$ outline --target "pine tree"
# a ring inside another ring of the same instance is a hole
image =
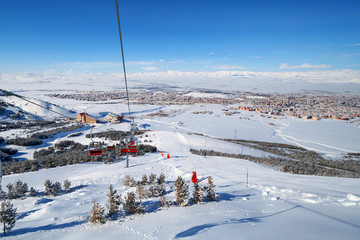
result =
[[[28,192],[28,187],[27,183],[23,183],[21,180],[17,180],[14,185],[14,189],[16,197],[16,198],[20,198],[24,197],[26,192]]]
[[[187,185],[183,179],[179,176],[176,181],[175,184],[177,192],[176,195],[176,200],[177,206],[179,206],[183,207],[188,205],[189,197],[188,185]]]
[[[206,190],[206,195],[208,200],[211,201],[215,201],[218,196],[215,192],[214,187],[215,189],[215,185],[213,183],[211,175],[210,177],[209,175],[208,182],[207,186],[205,190]]]
[[[63,186],[66,192],[70,192],[71,190],[70,185],[71,187],[71,182],[67,179],[65,179],[63,183]]]
[[[121,203],[122,202],[121,197],[118,193],[117,195],[117,191],[113,189],[113,185],[110,185],[109,188],[109,194],[107,194],[108,198],[108,202],[107,207],[109,210],[109,216],[111,217],[116,213],[120,211],[119,207]]]
[[[54,196],[60,193],[61,193],[62,189],[61,184],[60,182],[56,182],[52,183],[48,178],[44,183],[45,191],[44,190],[45,195],[52,195]]]
[[[122,181],[123,185],[126,186],[130,186],[131,178],[129,175],[125,175],[124,179]]]
[[[51,190],[51,194],[54,196],[56,196],[56,195],[61,193],[62,191],[61,183],[59,182],[55,182],[52,186]]]
[[[44,183],[45,191],[44,190],[45,195],[51,195],[51,189],[53,184],[52,183],[48,178]]]
[[[90,222],[93,223],[99,223],[104,224],[106,221],[106,219],[104,215],[104,208],[97,202],[93,201],[93,206],[91,215],[89,219]]]
[[[37,196],[39,191],[32,187],[31,187],[29,191],[29,196],[33,197]]]
[[[16,208],[14,208],[10,201],[6,200],[5,200],[1,203],[0,218],[0,222],[3,223],[3,229],[4,235],[14,227],[16,220],[17,213],[16,212]]]
[[[0,187],[0,200],[4,200],[6,197],[6,192],[1,189],[1,184]]]
[[[146,174],[145,173],[142,177],[141,185],[142,184],[143,185],[147,185],[148,183],[148,179]]]
[[[158,185],[160,185],[165,184],[165,175],[162,173],[161,173],[158,178],[157,181]]]
[[[149,184],[153,184],[154,183],[156,179],[156,175],[152,173],[149,175],[149,182],[148,180]]]
[[[137,186],[137,191],[138,197],[139,199],[143,199],[147,198],[147,194],[146,190],[142,184],[143,183],[139,183]]]
[[[201,204],[203,201],[203,191],[199,184],[196,182],[195,184],[194,182],[194,186],[193,199],[195,204]]]
[[[13,184],[10,183],[6,185],[6,186],[8,190],[8,191],[7,195],[8,199],[12,199],[16,198],[15,189],[13,185]]]
[[[164,194],[160,199],[160,203],[161,207],[166,208],[168,208],[171,204],[172,206],[172,202],[164,197],[166,196]]]
[[[127,192],[127,197],[125,197],[125,201],[123,205],[123,208],[125,212],[129,214],[140,213],[144,211],[144,209],[141,203],[136,203],[135,198],[135,193],[131,192],[129,192],[128,194]]]

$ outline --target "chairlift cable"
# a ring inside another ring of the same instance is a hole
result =
[[[122,57],[123,68],[124,78],[125,82],[126,94],[128,109],[129,118],[130,120],[132,119],[134,125],[134,121],[131,117],[130,105],[129,96],[127,80],[127,76],[126,71],[125,61],[123,45],[121,30],[120,19],[118,3],[118,0],[115,0],[116,6],[117,16],[118,28],[120,40],[121,49]]]

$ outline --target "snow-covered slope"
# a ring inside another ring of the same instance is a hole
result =
[[[14,106],[18,110],[15,112],[22,111],[27,117],[28,115],[30,119],[33,118],[52,119],[61,117],[62,119],[64,116],[71,117],[75,117],[75,114],[71,112],[67,109],[41,100],[31,99],[30,101],[32,102],[26,101],[24,100],[15,96],[1,96],[0,99],[10,105]]]
[[[19,217],[14,229],[8,234],[7,239],[187,239],[357,239],[360,233],[359,180],[338,178],[292,175],[243,160],[219,157],[201,157],[190,154],[188,149],[195,144],[202,145],[206,138],[175,131],[157,131],[148,133],[148,137],[165,153],[172,156],[168,160],[158,152],[130,159],[131,168],[125,168],[125,161],[107,165],[100,163],[79,164],[17,175],[4,176],[2,186],[14,182],[19,179],[44,192],[43,182],[47,179],[61,182],[68,178],[72,184],[72,191],[55,197],[41,196],[12,201],[18,209]],[[140,180],[143,174],[165,174],[167,183],[167,198],[175,201],[175,193],[170,187],[178,176],[182,176],[190,186],[192,193],[191,174],[193,170],[197,171],[201,186],[205,186],[207,176],[212,176],[219,196],[218,201],[182,208],[173,206],[168,209],[160,209],[159,198],[150,198],[142,201],[147,210],[143,215],[123,216],[116,220],[109,221],[104,225],[97,225],[86,222],[91,210],[93,199],[106,206],[108,187],[112,183],[123,196],[136,188],[124,187],[121,181],[126,174]],[[208,146],[216,146],[219,151],[227,151],[232,147],[208,141]],[[249,169],[249,187],[246,187],[246,169]]]
[[[190,148],[201,149],[211,149],[215,151],[256,156],[261,157],[266,155],[263,151],[215,139],[219,138],[233,138],[295,144],[331,156],[339,156],[347,152],[360,152],[360,127],[345,121],[333,120],[310,121],[288,117],[282,117],[274,119],[263,117],[259,114],[245,111],[231,116],[225,116],[222,110],[224,106],[212,105],[170,106],[132,105],[131,110],[134,114],[137,127],[142,130],[150,130],[142,140],[146,139],[161,150],[164,156],[158,152],[130,159],[131,168],[125,168],[124,160],[108,165],[101,163],[92,163],[72,165],[22,174],[7,175],[3,178],[2,187],[19,179],[40,190],[40,196],[12,201],[19,214],[15,228],[8,233],[7,239],[186,239],[358,239],[360,234],[360,179],[336,178],[287,174],[265,166],[239,159],[194,155],[189,152]],[[99,201],[102,206],[106,206],[108,189],[110,183],[124,196],[135,188],[126,187],[121,183],[125,175],[129,175],[140,181],[143,174],[157,174],[164,173],[166,177],[166,198],[175,201],[175,192],[171,187],[178,176],[182,176],[193,190],[191,179],[192,171],[196,171],[201,185],[206,186],[207,177],[212,176],[219,196],[218,201],[181,208],[173,206],[168,209],[160,209],[159,198],[150,198],[142,201],[147,210],[143,215],[122,216],[103,225],[96,225],[88,223],[93,201]],[[109,112],[120,113],[127,112],[127,106],[123,104],[112,104],[48,98],[41,92],[26,92],[27,97],[44,99],[36,102],[67,115],[67,108],[79,112],[85,111],[97,117],[103,116]],[[45,179],[62,182],[68,178],[72,184],[72,191],[55,197],[44,196],[44,183]],[[44,109],[13,99],[17,108],[41,116],[54,116]],[[96,124],[95,132],[110,130],[129,130],[129,124]],[[31,159],[35,147],[20,147],[18,155],[25,158]],[[85,138],[90,128],[83,128],[83,134],[70,139],[88,145],[91,139]],[[24,134],[23,130],[15,129],[0,133],[1,137],[7,138],[11,136]],[[46,147],[69,138],[62,134],[58,139],[47,139]],[[212,110],[213,114],[193,114],[192,111]],[[160,109],[165,113],[162,117],[151,115]],[[246,172],[248,168],[250,185],[246,188]],[[62,106],[48,105],[46,101]],[[164,158],[168,153],[171,159]]]

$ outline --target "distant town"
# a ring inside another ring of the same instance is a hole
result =
[[[157,91],[142,90],[138,91],[129,92],[130,101],[134,104],[174,105],[205,104],[236,105],[224,110],[224,114],[229,115],[235,114],[242,110],[245,111],[253,111],[267,115],[280,116],[290,116],[307,119],[317,120],[329,118],[344,120],[349,120],[355,118],[360,117],[360,96],[354,95],[318,94],[263,94],[247,92],[226,93],[216,92],[201,93],[188,91]],[[84,92],[78,92],[70,94],[47,94],[47,96],[65,99],[71,99],[85,101],[102,101],[125,100],[127,93],[120,91],[107,92],[101,91],[88,91]],[[194,112],[194,114],[211,114],[211,112],[203,111],[201,112]]]

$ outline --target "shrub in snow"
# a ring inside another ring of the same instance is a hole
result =
[[[161,173],[158,178],[157,181],[158,184],[160,185],[165,184],[165,174],[163,173]]]
[[[196,182],[195,184],[194,182],[194,186],[193,199],[195,204],[201,204],[203,201],[203,191],[199,184]]]
[[[99,203],[94,201],[93,204],[92,212],[90,218],[89,217],[89,222],[94,223],[99,223],[104,224],[106,221],[106,219],[104,215],[104,209]]]
[[[8,148],[2,147],[4,148],[0,148],[0,152],[1,152],[5,153],[9,155],[13,155],[17,153],[19,151],[16,149]]]
[[[6,197],[6,192],[2,190],[1,183],[0,186],[0,200],[4,200]]]
[[[32,137],[28,138],[21,138],[11,139],[7,141],[7,144],[11,145],[26,146],[30,146],[39,145],[43,143],[43,141],[35,137]]]
[[[149,175],[149,182],[148,180],[149,184],[153,184],[154,183],[156,179],[156,175],[152,173]]]
[[[45,195],[51,195],[51,191],[52,183],[48,178],[44,183],[45,191],[44,190]]]
[[[4,235],[14,227],[16,220],[17,213],[16,212],[16,208],[14,208],[10,201],[6,200],[5,200],[1,202],[0,217],[0,222],[3,223],[3,229]]]
[[[148,178],[146,174],[145,173],[142,177],[141,185],[142,184],[143,185],[147,185],[148,183]]]
[[[157,197],[161,196],[165,194],[165,184],[158,185],[154,183],[149,189],[149,197]]]
[[[20,198],[24,197],[26,192],[28,192],[28,187],[27,183],[23,183],[22,181],[18,180],[17,180],[14,185],[14,189],[16,197],[16,198]]]
[[[61,184],[60,182],[55,182],[52,187],[52,195],[54,195],[54,196],[61,193],[62,189]]]
[[[71,190],[70,185],[71,187],[71,183],[67,178],[65,181],[64,179],[63,186],[66,192],[70,192]]]
[[[147,198],[147,192],[142,183],[141,181],[137,186],[137,191],[138,197],[139,199],[143,199]]]
[[[108,202],[107,207],[109,210],[109,217],[111,217],[116,213],[120,211],[119,207],[120,207],[122,200],[121,201],[121,197],[118,193],[117,195],[117,191],[113,189],[113,185],[110,185],[109,188],[109,193],[107,194],[108,198]]]
[[[183,179],[179,176],[175,182],[176,190],[176,200],[177,206],[179,206],[183,207],[188,205],[189,197],[188,185],[187,185]]]
[[[135,186],[135,180],[131,177],[128,175],[126,175],[122,181],[123,185],[126,186]]]
[[[125,201],[123,205],[123,210],[127,213],[129,214],[140,213],[144,211],[144,209],[141,203],[139,202],[138,204],[135,200],[135,193],[131,192],[129,192],[125,198]]]
[[[16,198],[15,191],[13,184],[10,183],[6,185],[6,186],[8,190],[7,196],[9,199],[13,199]]]
[[[165,198],[165,195],[163,195],[160,199],[160,204],[162,208],[167,208],[172,205],[172,201],[169,200]]]
[[[29,196],[33,197],[37,196],[39,191],[32,187],[31,187],[29,191]]]
[[[60,193],[61,193],[62,189],[61,187],[61,183],[59,182],[52,183],[48,178],[44,183],[45,191],[44,190],[45,195],[52,195],[54,196]]]

